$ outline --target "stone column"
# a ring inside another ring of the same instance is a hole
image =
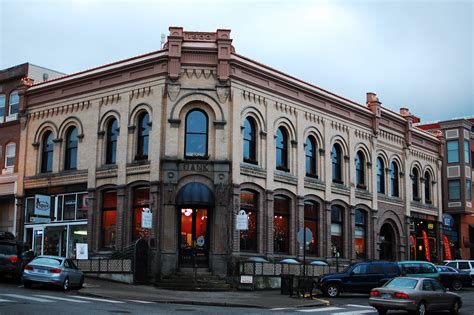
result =
[[[273,233],[273,227],[274,205],[274,192],[271,190],[266,190],[267,216],[266,215],[267,225],[267,229],[266,233],[268,236],[266,248],[266,253],[267,257],[273,257],[274,250],[273,243],[274,238]]]
[[[294,225],[296,229],[297,230],[293,232],[293,236],[295,240],[296,241],[292,243],[295,245],[295,251],[293,251],[294,254],[298,256],[299,255],[303,256],[303,252],[305,247],[297,241],[297,237],[296,236],[299,230],[305,226],[304,223],[304,196],[297,196],[297,207],[295,213],[295,218],[296,224]]]
[[[323,244],[326,244],[325,255],[327,257],[332,257],[331,238],[331,202],[327,201],[326,201],[324,205],[325,209],[323,218],[325,222],[325,228],[323,232],[324,240]]]
[[[88,206],[88,220],[87,229],[88,237],[87,237],[89,249],[91,251],[98,251],[100,242],[101,235],[100,231],[101,231],[100,227],[101,217],[101,208],[98,203],[99,201],[97,197],[97,193],[95,188],[90,188],[87,190],[88,194],[87,198]]]
[[[125,219],[125,213],[127,206],[126,189],[126,185],[118,185],[117,188],[117,207],[116,212],[117,210],[116,229],[116,250],[120,250],[124,247],[125,239],[124,227]]]
[[[378,213],[378,209],[372,209],[370,218],[373,232],[372,234],[373,240],[371,246],[372,244],[372,259],[379,259],[380,257],[380,243],[379,239],[380,231],[381,226],[377,226]]]
[[[349,210],[349,216],[347,224],[349,228],[348,229],[346,233],[344,233],[344,238],[347,239],[347,246],[345,246],[347,250],[347,255],[344,256],[348,258],[349,259],[354,260],[356,259],[355,246],[355,206],[350,205]]]

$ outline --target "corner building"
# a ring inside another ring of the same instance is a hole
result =
[[[211,32],[185,32],[180,27],[171,27],[167,42],[162,50],[95,68],[32,86],[26,92],[27,106],[22,115],[21,154],[25,157],[22,166],[21,220],[25,239],[45,253],[51,249],[73,257],[75,242],[88,241],[90,255],[106,255],[123,248],[139,237],[147,237],[150,247],[150,269],[156,277],[172,275],[181,268],[195,265],[207,268],[215,275],[225,276],[233,273],[239,260],[256,255],[275,261],[304,254],[297,244],[297,231],[305,225],[312,230],[314,237],[307,251],[308,258],[332,258],[338,251],[343,261],[362,259],[408,259],[410,254],[409,236],[413,218],[432,220],[435,232],[430,250],[436,254],[440,247],[437,237],[441,212],[439,139],[412,126],[415,117],[405,108],[398,114],[383,108],[375,94],[367,92],[367,104],[358,104],[258,63],[236,53],[228,29]],[[31,219],[34,215],[31,198],[36,194],[51,196],[50,223],[36,224]],[[247,211],[250,229],[241,232],[235,229],[236,214],[241,210]],[[152,229],[141,229],[141,214],[144,209],[153,213]],[[430,174],[426,182],[422,174]]]

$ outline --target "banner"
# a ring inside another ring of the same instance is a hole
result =
[[[425,231],[423,229],[422,231],[423,239],[425,250],[425,254],[427,261],[431,261],[430,255],[430,251],[428,237]]]
[[[452,260],[452,257],[450,243],[448,237],[444,234],[443,233],[443,238],[444,252],[444,256],[446,260]]]

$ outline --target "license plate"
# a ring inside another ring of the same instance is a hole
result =
[[[39,273],[47,273],[47,270],[43,270],[37,269],[35,271]]]
[[[380,297],[383,299],[387,299],[391,298],[391,294],[385,293],[387,294],[384,294]]]

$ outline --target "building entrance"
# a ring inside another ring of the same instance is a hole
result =
[[[180,208],[179,249],[179,264],[183,267],[209,267],[209,236],[208,213],[208,209],[204,208]]]
[[[385,222],[382,227],[380,233],[380,259],[383,260],[393,261],[396,260],[396,246],[395,233],[391,225]]]

